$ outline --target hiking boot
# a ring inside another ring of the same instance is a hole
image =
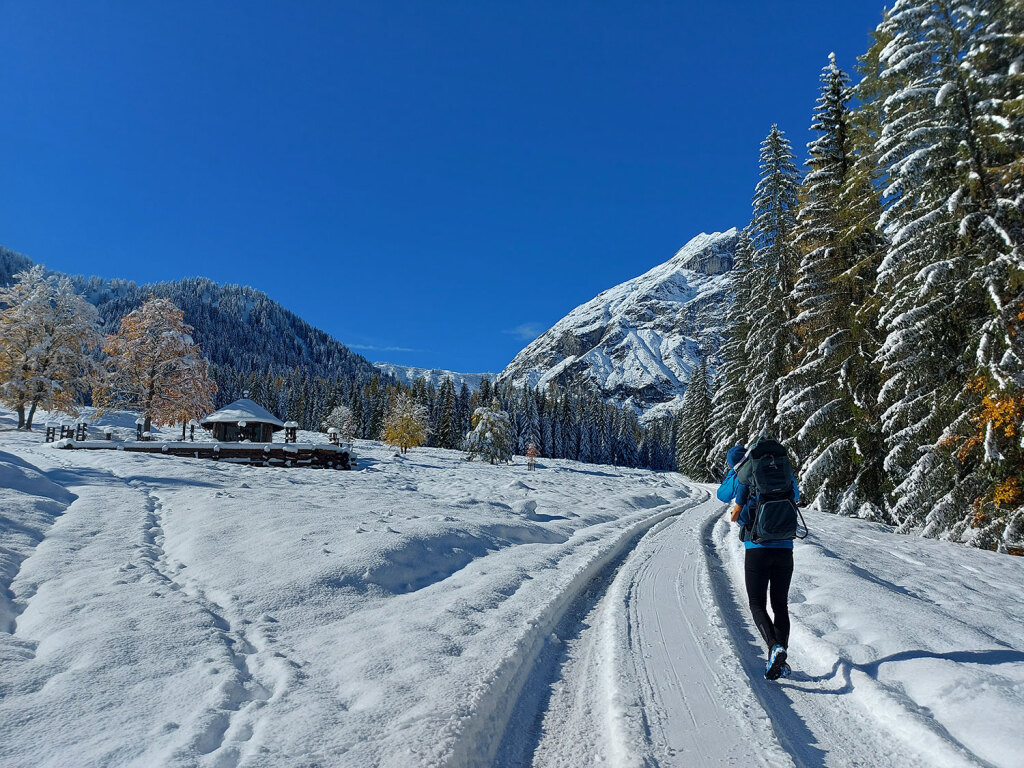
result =
[[[780,679],[788,678],[792,673],[792,669],[788,663],[783,663],[780,668]]]
[[[765,678],[769,680],[776,680],[782,675],[782,667],[786,664],[787,654],[786,650],[782,645],[776,644],[770,652],[766,667]]]

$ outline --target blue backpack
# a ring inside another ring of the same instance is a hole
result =
[[[741,537],[758,544],[806,537],[808,533],[806,524],[793,499],[793,468],[785,448],[778,441],[771,439],[760,439],[748,452],[745,458],[736,469],[736,475],[739,482],[751,488],[755,496],[754,513],[746,531],[741,531]],[[799,534],[798,517],[803,526],[803,535]]]

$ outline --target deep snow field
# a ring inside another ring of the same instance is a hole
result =
[[[537,470],[466,462],[460,452],[417,448],[402,458],[378,443],[357,440],[358,468],[352,472],[299,468],[267,468],[113,451],[60,450],[43,443],[42,432],[16,433],[12,413],[0,409],[0,766],[430,766],[523,765],[1020,766],[1024,746],[1024,560],[890,533],[878,524],[807,514],[812,536],[797,546],[792,602],[791,680],[768,684],[744,601],[741,546],[708,489],[675,475],[542,459]],[[115,424],[122,438],[133,432],[133,416],[116,415],[97,422]]]

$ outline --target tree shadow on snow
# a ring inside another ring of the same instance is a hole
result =
[[[74,486],[97,485],[106,485],[112,482],[127,484],[133,482],[169,487],[201,487],[222,488],[225,484],[192,479],[138,475],[120,477],[108,471],[85,467],[80,467],[72,469],[61,469],[49,470],[45,474],[52,482],[65,487]]]
[[[967,664],[996,665],[1010,663],[1024,663],[1024,652],[1007,648],[1006,649],[966,650],[941,653],[921,650],[909,650],[900,652],[866,663],[854,663],[847,659],[840,658],[835,661],[831,670],[823,675],[812,676],[802,672],[795,672],[787,681],[779,683],[779,687],[795,689],[810,694],[838,695],[850,693],[853,687],[850,677],[851,670],[858,670],[877,680],[880,666],[887,663],[925,659],[935,659]],[[841,687],[829,689],[803,687],[800,683],[821,684],[841,677],[843,683]]]

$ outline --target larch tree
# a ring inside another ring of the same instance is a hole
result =
[[[753,201],[753,218],[749,228],[753,251],[750,269],[749,296],[746,308],[749,326],[745,347],[746,367],[745,379],[747,400],[741,421],[751,441],[761,433],[774,434],[778,433],[777,413],[782,377],[790,370],[797,342],[791,324],[794,314],[791,296],[799,259],[794,244],[799,179],[791,144],[774,124],[761,146],[759,179]]]
[[[18,412],[18,429],[31,429],[37,408],[77,416],[77,405],[89,390],[99,372],[92,352],[102,342],[96,308],[75,292],[69,278],[46,277],[42,265],[17,274],[15,285],[0,289],[0,339],[0,399]]]
[[[192,328],[184,322],[183,312],[169,299],[152,297],[137,309],[122,318],[118,332],[107,336],[103,349],[108,358],[109,376],[102,386],[95,390],[94,396],[103,407],[118,407],[139,411],[144,421],[144,430],[149,431],[153,424],[164,425],[184,422],[212,411],[216,386],[209,374],[209,365],[191,336]]]
[[[397,391],[392,395],[382,430],[381,437],[385,443],[399,448],[404,455],[411,448],[425,444],[429,433],[428,410],[426,406],[416,401],[411,392]]]

